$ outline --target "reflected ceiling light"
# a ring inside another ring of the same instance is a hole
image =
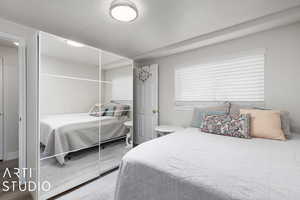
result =
[[[12,43],[16,46],[19,46],[21,44],[18,42],[14,42]]]
[[[66,40],[66,43],[71,46],[78,47],[83,47],[84,45],[78,42],[70,40]]]
[[[138,11],[136,5],[132,2],[128,0],[114,0],[111,4],[110,9],[110,13],[111,17],[119,21],[126,22],[130,22],[136,19],[138,15]]]

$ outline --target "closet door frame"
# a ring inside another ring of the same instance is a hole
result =
[[[18,166],[19,169],[23,169],[27,168],[27,124],[26,126],[27,120],[26,121],[27,115],[27,100],[26,102],[27,94],[27,76],[26,71],[27,73],[26,46],[25,39],[20,37],[15,36],[7,33],[0,32],[0,38],[6,40],[13,42],[19,42],[18,49],[18,69],[19,73],[18,82],[18,107],[19,105],[18,112],[18,140],[19,148],[18,153],[18,157],[19,161]],[[3,159],[5,160],[7,157],[5,150],[6,145],[4,141],[5,137],[5,133],[3,131]],[[24,173],[23,175],[24,170],[20,170],[20,182],[25,184],[26,180]],[[4,65],[1,66],[4,67]]]
[[[27,137],[26,130],[27,116],[26,118],[27,109],[26,105],[27,103],[26,99],[27,95],[27,81],[26,70],[27,72],[26,63],[26,51],[25,42],[20,40],[20,44],[18,48],[19,68],[19,168],[27,168],[27,154],[26,156],[27,150],[26,152],[27,146]],[[23,183],[27,180],[21,178],[21,182]],[[22,174],[22,169],[21,172]],[[23,177],[25,176],[20,176]]]
[[[0,124],[1,128],[0,133],[0,160],[4,160],[5,158],[5,148],[4,125],[4,90],[4,83],[3,67],[4,63],[2,55],[0,55]]]

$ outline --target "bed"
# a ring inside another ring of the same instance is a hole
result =
[[[124,156],[120,167],[116,189],[115,200],[233,200],[293,200],[300,199],[300,135],[295,134],[292,139],[284,142],[264,139],[245,139],[201,133],[198,128],[187,128],[187,129],[159,138],[150,141],[140,145],[133,149]]]
[[[94,146],[99,145],[99,128],[101,123],[101,133],[100,142],[110,141],[116,139],[120,138],[125,137],[126,132],[126,128],[124,125],[125,121],[129,120],[127,116],[124,116],[119,118],[111,116],[104,116],[98,117],[92,116],[87,113],[77,113],[73,114],[66,114],[52,115],[42,116],[40,120],[40,138],[41,144],[44,148],[43,156],[55,156],[58,162],[63,166],[67,152],[74,151]]]

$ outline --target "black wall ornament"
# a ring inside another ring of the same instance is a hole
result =
[[[149,79],[152,75],[152,73],[150,71],[150,66],[144,66],[142,67],[138,67],[137,70],[137,78],[142,81],[144,82]]]

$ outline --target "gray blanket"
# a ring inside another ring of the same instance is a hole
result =
[[[76,151],[98,145],[100,141],[104,141],[123,136],[126,134],[126,126],[125,128],[124,123],[128,118],[119,119],[115,117],[105,116],[101,117],[97,117],[91,116],[86,113],[79,113],[75,114],[51,115],[41,118],[40,125],[40,140],[43,145],[45,145],[44,156],[48,157],[51,156],[55,156],[57,160],[60,164],[64,164],[64,158],[69,152]],[[101,124],[101,128],[100,132],[101,138],[99,141],[99,133],[100,124]]]
[[[188,128],[183,131],[168,135],[145,143],[133,149],[124,156],[120,169],[116,189],[115,200],[293,200],[300,199],[300,135],[295,134],[293,139],[286,141],[278,141],[263,139],[244,139],[201,133],[197,128]]]

